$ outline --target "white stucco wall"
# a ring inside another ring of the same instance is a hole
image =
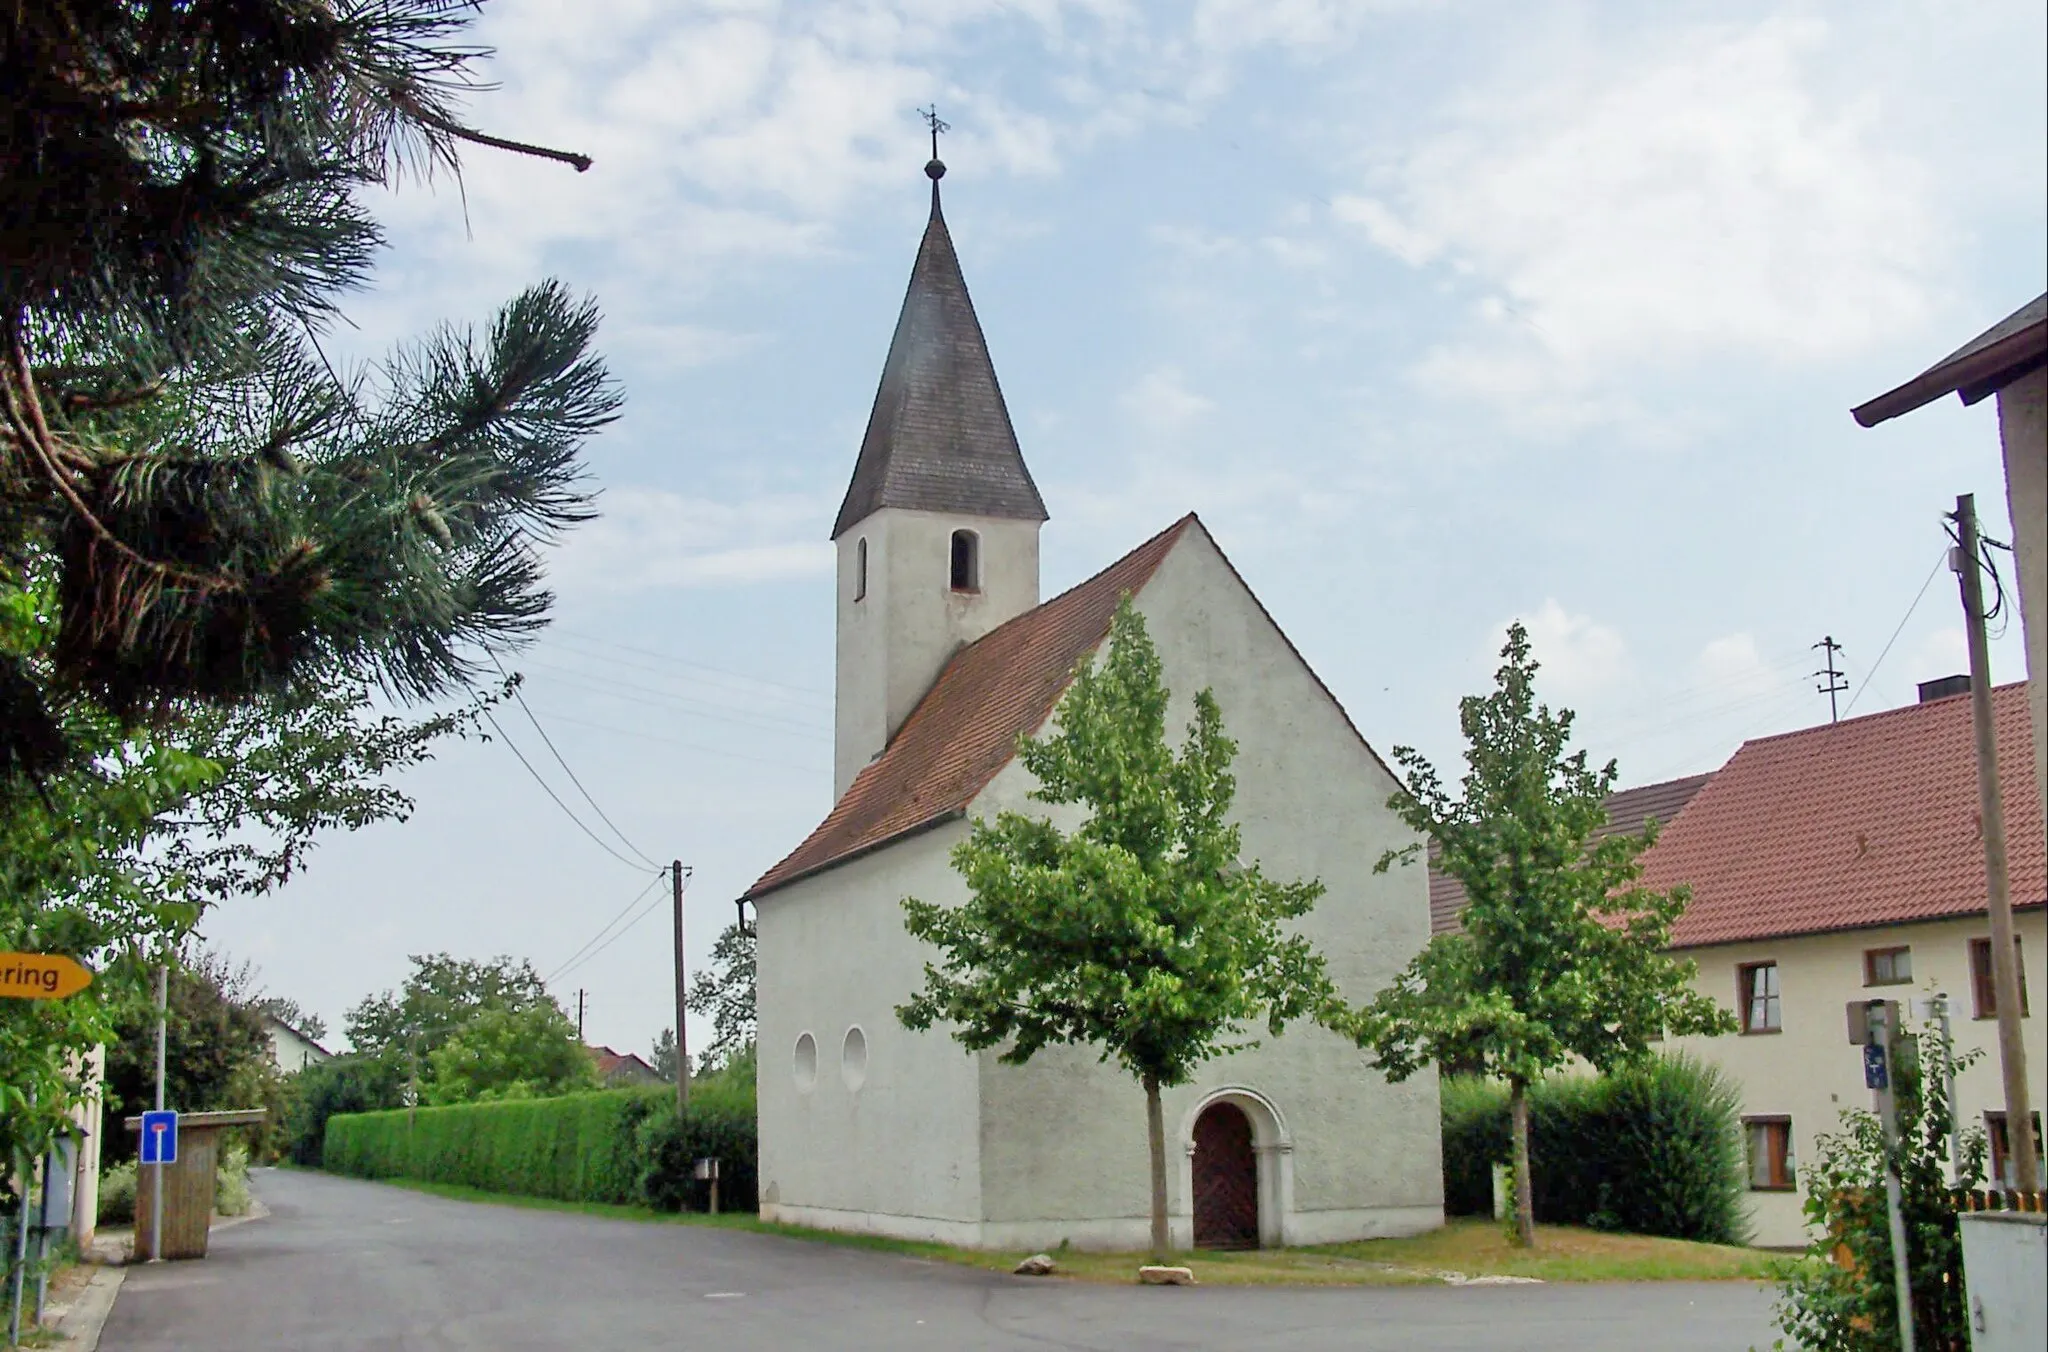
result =
[[[1234,769],[1245,856],[1277,879],[1320,877],[1329,891],[1302,926],[1325,954],[1346,997],[1362,1002],[1390,981],[1428,939],[1426,880],[1422,867],[1372,874],[1380,853],[1413,837],[1384,805],[1396,786],[1201,531],[1190,530],[1137,597],[1174,697],[1168,724],[1176,744],[1192,714],[1195,692],[1213,688],[1239,754]],[[1249,1108],[1261,1149],[1263,1229],[1269,1242],[1299,1243],[1421,1231],[1441,1224],[1440,1127],[1434,1074],[1389,1087],[1354,1043],[1299,1025],[1276,1042],[1209,1062],[1189,1084],[1163,1095],[1170,1150],[1170,1207],[1179,1244],[1192,1242],[1189,1157],[1194,1119],[1206,1098],[1232,1092]],[[982,1184],[991,1244],[1142,1245],[1148,1230],[1149,1174],[1142,1090],[1127,1074],[1079,1048],[1047,1050],[1023,1068],[982,1057]],[[1026,801],[1030,778],[1013,762],[972,807],[977,816],[1010,807],[1044,816],[1045,806]]]
[[[2024,633],[2039,801],[2037,807],[2048,820],[2048,368],[2037,370],[1999,392],[1997,402]]]
[[[331,1054],[287,1025],[272,1017],[266,1017],[264,1021],[265,1030],[269,1040],[274,1064],[288,1074],[331,1059]]]
[[[981,1215],[977,1079],[973,1059],[942,1032],[915,1034],[899,1026],[893,1010],[921,987],[924,954],[902,928],[903,896],[949,897],[959,885],[946,856],[967,828],[957,820],[768,895],[757,904],[759,1171],[762,1217],[818,1226],[965,1243],[977,1242]],[[846,1032],[858,1025],[868,1047],[865,1078],[858,1089],[849,1088],[841,1069]],[[815,1085],[800,1091],[792,1069],[797,1037],[807,1030],[818,1046]]]
[[[834,797],[836,801],[920,701],[956,649],[1039,604],[1039,522],[884,508],[871,514],[838,538],[837,647]],[[950,588],[951,536],[962,528],[979,536],[980,590],[957,593]],[[858,599],[859,549],[864,539],[868,553],[866,593]]]
[[[1815,1136],[1838,1129],[1842,1108],[1870,1108],[1871,1095],[1864,1085],[1860,1049],[1847,1042],[1847,1003],[1877,998],[1899,1000],[1907,1009],[1908,1027],[1916,1027],[1909,1001],[1939,990],[1949,996],[1951,1026],[1959,1051],[1979,1050],[1981,1059],[1957,1079],[1958,1120],[1982,1128],[1984,1112],[2003,1108],[1994,1019],[1974,1019],[1967,942],[1989,936],[1988,918],[1978,917],[1683,950],[1699,967],[1695,987],[1734,1011],[1740,965],[1773,960],[1780,966],[1782,1033],[1675,1039],[1670,1045],[1723,1067],[1741,1089],[1744,1115],[1790,1117],[1796,1165],[1801,1169],[1818,1161]],[[2048,1011],[2048,919],[2038,907],[2017,914],[2030,1005],[2023,1029],[2029,1067],[2039,1069],[2048,1053],[2042,1022]],[[1749,1193],[1756,1244],[1794,1247],[1806,1243],[1801,1191]],[[1865,987],[1863,956],[1866,950],[1910,944],[1914,978],[1910,984]]]

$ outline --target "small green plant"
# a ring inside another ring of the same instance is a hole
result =
[[[101,1174],[99,1182],[97,1220],[100,1225],[128,1224],[134,1222],[137,1190],[136,1162],[129,1161],[105,1169]]]
[[[249,1148],[238,1142],[231,1142],[222,1151],[216,1164],[214,1212],[221,1217],[243,1216],[249,1212],[253,1204],[248,1178]]]
[[[1909,1261],[1915,1345],[1919,1352],[1967,1352],[1970,1335],[1958,1221],[1947,1171],[1952,1117],[1939,1086],[1979,1057],[1976,1051],[1960,1055],[1941,1040],[1907,1037],[1901,1041],[1891,1067],[1898,1125],[1898,1141],[1887,1150],[1878,1117],[1866,1109],[1843,1109],[1841,1131],[1817,1136],[1817,1162],[1802,1170],[1806,1191],[1804,1214],[1815,1236],[1804,1261],[1784,1267],[1775,1318],[1784,1334],[1773,1346],[1816,1352],[1892,1352],[1900,1347],[1892,1249],[1885,1183],[1887,1159],[1898,1167]],[[1960,1135],[1956,1187],[1973,1188],[1982,1181],[1986,1141],[1980,1129]]]

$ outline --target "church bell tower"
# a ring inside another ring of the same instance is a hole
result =
[[[831,533],[837,548],[837,629],[834,801],[888,743],[958,649],[1039,603],[1039,531],[1048,514],[1024,462],[942,213],[938,186],[946,168],[936,155],[936,133],[944,127],[934,118],[934,156],[925,170],[932,183],[931,209],[851,482]]]

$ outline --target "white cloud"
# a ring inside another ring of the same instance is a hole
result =
[[[833,547],[818,537],[820,522],[828,520],[831,505],[815,498],[793,495],[772,496],[734,503],[722,503],[649,488],[627,487],[605,490],[599,501],[600,518],[578,529],[549,561],[550,578],[563,590],[617,593],[742,585],[829,573],[833,565]]]
[[[1553,598],[1546,599],[1534,614],[1524,619],[1534,658],[1542,666],[1537,679],[1539,692],[1546,701],[1570,703],[1611,688],[1627,679],[1631,665],[1626,643],[1619,631],[1584,614],[1572,614]]]
[[[1658,25],[1651,33],[1604,41],[1574,38],[1547,50],[1527,50],[1446,108],[1443,128],[1381,169],[1387,191],[1339,198],[1333,212],[1407,264],[1462,263],[1489,299],[1465,334],[1426,356],[1417,373],[1431,387],[1520,402],[1532,387],[1591,387],[1616,375],[1731,352],[1793,362],[1833,358],[1907,331],[1932,310],[1936,229],[1921,167],[1886,136],[1875,92],[1822,89],[1834,52],[1828,25],[1813,19],[1771,18],[1747,27]]]
[[[1738,632],[1713,639],[1703,647],[1693,665],[1698,687],[1718,697],[1738,698],[1780,692],[1785,684],[1782,671],[1763,659],[1752,633]]]
[[[1936,629],[1924,635],[1904,657],[1906,661],[1888,666],[1887,671],[1893,684],[1901,686],[1928,681],[1955,674],[1966,673],[1970,670],[1967,639],[1960,625]]]
[[[1122,401],[1124,409],[1147,432],[1157,435],[1169,435],[1181,432],[1215,407],[1214,401],[1188,388],[1183,374],[1172,366],[1152,369],[1124,394]]]

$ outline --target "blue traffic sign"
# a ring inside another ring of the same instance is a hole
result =
[[[177,1152],[178,1112],[170,1110],[143,1112],[141,1120],[141,1141],[140,1162],[144,1164],[172,1164],[176,1162]]]
[[[1873,1043],[1863,1046],[1866,1087],[1873,1090],[1884,1090],[1888,1088],[1888,1068],[1885,1048],[1880,1044]]]

